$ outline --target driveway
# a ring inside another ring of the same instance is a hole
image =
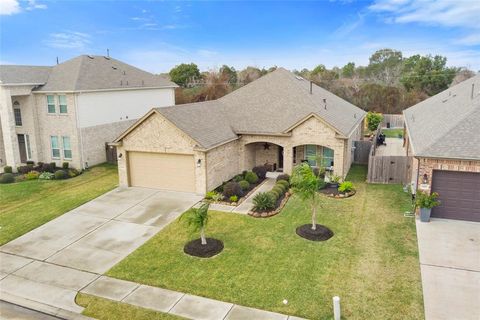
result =
[[[417,231],[426,320],[440,320],[444,319],[453,320],[457,319],[466,320],[480,320],[480,223],[445,219],[432,219],[430,223],[424,223],[417,221]]]
[[[171,192],[142,188],[119,188],[85,204],[38,228],[0,247],[0,298],[11,296],[19,297],[76,312],[81,312],[81,308],[74,303],[75,294],[119,262],[149,239],[183,212],[201,200],[200,196],[188,193]]]

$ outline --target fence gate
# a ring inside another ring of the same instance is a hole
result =
[[[356,164],[368,164],[369,160],[369,155],[372,144],[372,141],[354,141],[354,148],[355,146],[354,153],[354,157],[353,162]]]
[[[410,182],[410,170],[413,158],[405,156],[370,156],[369,160],[367,182],[372,183],[397,184],[402,183],[402,184]]]
[[[109,146],[108,143],[105,143],[106,157],[107,162],[111,164],[117,164],[117,150],[115,146]]]

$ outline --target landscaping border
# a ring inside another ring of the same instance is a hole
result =
[[[353,190],[349,192],[336,194],[332,193],[325,193],[321,191],[321,190],[325,190],[323,189],[322,188],[319,192],[321,194],[330,198],[341,199],[345,199],[353,196],[356,194],[356,190]]]
[[[235,202],[219,201],[214,201],[210,199],[205,199],[204,197],[203,201],[208,201],[212,204],[217,204],[230,206],[234,208],[238,206],[242,203],[253,193],[261,186],[266,182],[267,182],[268,178],[265,178],[245,195],[240,198],[240,201]]]
[[[279,205],[275,210],[267,212],[257,212],[250,210],[248,213],[249,216],[256,218],[267,218],[272,217],[278,214],[284,207],[292,194],[290,191],[287,191],[284,196]]]

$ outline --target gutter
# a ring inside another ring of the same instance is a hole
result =
[[[32,91],[32,93],[37,94],[59,93],[79,93],[100,92],[120,91],[131,90],[141,90],[162,89],[176,88],[179,86],[163,86],[159,87],[124,87],[114,88],[102,89],[80,90],[40,90]]]

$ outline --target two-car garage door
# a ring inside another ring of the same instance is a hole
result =
[[[432,192],[438,192],[441,205],[432,209],[432,217],[444,218],[462,220],[475,221],[480,222],[480,173],[447,171],[434,170],[432,177]]]
[[[128,152],[129,178],[129,182],[130,186],[144,187],[176,191],[191,192],[195,192],[195,168],[193,155],[187,155],[141,152]]]

